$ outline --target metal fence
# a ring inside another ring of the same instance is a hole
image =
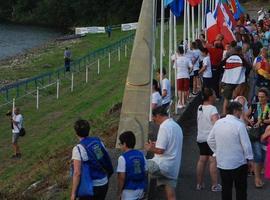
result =
[[[111,54],[116,52],[118,56],[117,55],[119,62],[121,58],[121,49],[125,48],[124,49],[126,57],[127,51],[127,45],[133,41],[135,33],[129,35],[112,44],[106,46],[90,53],[77,59],[72,62],[70,67],[71,71],[70,73],[66,73],[65,67],[60,67],[53,71],[42,74],[34,77],[19,81],[6,85],[0,88],[0,99],[3,101],[0,101],[0,107],[7,104],[11,104],[14,98],[18,99],[28,95],[34,93],[40,89],[48,87],[55,84],[61,79],[67,77],[65,76],[71,77],[66,74],[72,74],[83,70],[86,74],[86,83],[88,78],[88,69],[87,65],[90,65],[95,62],[97,63],[97,74],[101,73],[100,72],[100,65],[99,63],[101,58],[108,57],[108,68],[111,64]]]

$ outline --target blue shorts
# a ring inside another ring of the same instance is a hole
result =
[[[264,163],[265,158],[266,154],[265,150],[262,148],[263,146],[260,142],[256,141],[257,142],[252,142],[252,146],[254,157],[254,161],[256,164],[260,164]]]

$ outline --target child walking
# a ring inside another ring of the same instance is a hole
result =
[[[119,144],[123,153],[118,159],[117,174],[118,172],[118,199],[125,200],[135,199],[138,200],[143,198],[145,189],[147,184],[146,172],[147,170],[146,160],[142,152],[134,149],[136,143],[136,139],[134,133],[130,131],[125,131],[127,132],[122,133],[119,138],[120,142]]]

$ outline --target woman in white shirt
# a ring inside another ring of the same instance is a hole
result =
[[[161,96],[159,92],[158,84],[157,80],[153,79],[152,86],[152,109],[156,109],[154,108],[161,106],[162,104],[162,100]]]
[[[209,56],[208,49],[204,48],[203,50],[202,48],[202,54],[204,58],[203,59],[203,65],[202,67],[199,71],[199,75],[202,75],[203,79],[203,87],[212,88],[212,73],[210,57]]]
[[[178,97],[179,98],[178,103],[178,108],[182,109],[185,105],[189,96],[189,92],[190,86],[189,88],[190,78],[190,73],[192,69],[192,63],[190,59],[184,56],[184,50],[182,46],[179,46],[178,49],[178,54],[175,60],[174,61],[174,67],[176,67],[176,73]]]
[[[197,165],[197,184],[196,189],[201,191],[204,187],[203,181],[203,177],[206,166],[209,160],[209,168],[211,179],[212,185],[211,189],[214,193],[222,190],[221,184],[218,184],[217,166],[215,157],[213,157],[213,153],[207,143],[207,139],[210,132],[215,122],[219,119],[219,115],[217,110],[215,106],[213,106],[215,102],[216,98],[215,94],[213,90],[208,88],[203,88],[202,94],[203,96],[203,104],[199,106],[197,114],[198,133],[197,138],[197,143],[199,147],[200,151],[200,156]]]

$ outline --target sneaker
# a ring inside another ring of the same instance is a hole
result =
[[[196,186],[196,190],[198,190],[199,191],[204,189],[204,185],[197,184]]]
[[[222,186],[219,184],[212,186],[211,189],[212,192],[221,192],[222,190]]]
[[[180,109],[184,108],[184,105],[182,105],[178,104],[177,108]]]

